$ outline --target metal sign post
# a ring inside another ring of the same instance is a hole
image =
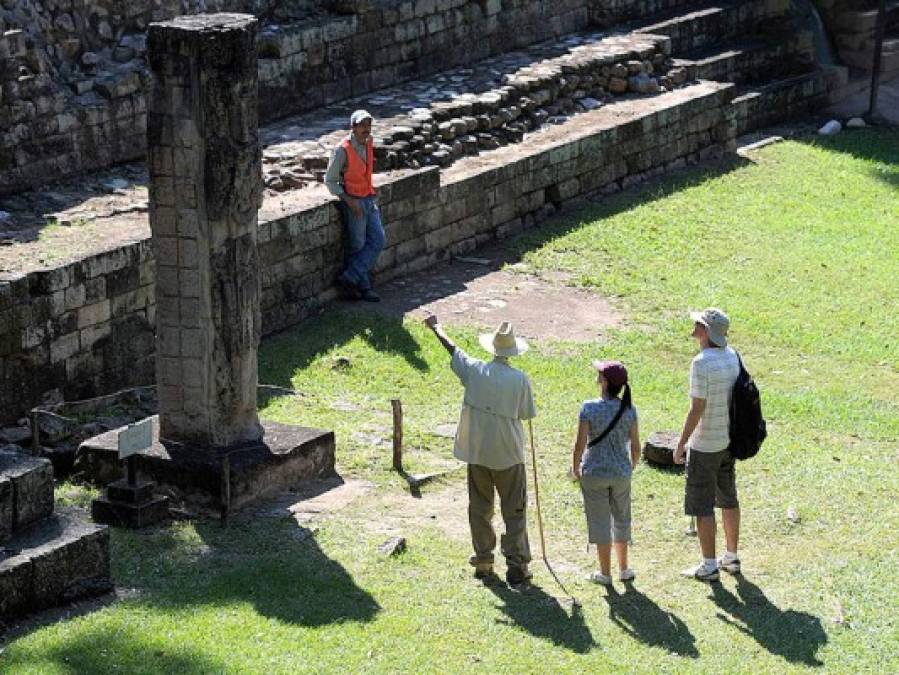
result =
[[[129,486],[136,487],[136,455],[152,446],[153,418],[148,418],[134,424],[129,425],[118,434],[118,447],[119,459],[127,460],[127,478]]]

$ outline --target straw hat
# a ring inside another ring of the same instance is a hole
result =
[[[485,350],[497,356],[513,356],[521,354],[527,351],[529,347],[526,341],[522,338],[515,337],[513,328],[511,323],[506,321],[502,323],[494,333],[483,334],[479,336],[479,343]]]

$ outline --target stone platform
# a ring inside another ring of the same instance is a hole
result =
[[[17,534],[7,541],[0,544],[0,618],[22,615],[83,597],[101,594],[112,589],[109,566],[109,533],[107,527],[90,523],[78,510],[58,509],[55,514]]]
[[[52,466],[48,460],[19,453],[0,451],[0,619],[25,614],[81,597],[97,594],[111,589],[109,574],[108,529],[90,522],[82,513],[73,509],[54,510],[53,475]]]
[[[335,441],[333,432],[263,421],[264,435],[262,442],[225,451],[202,449],[158,440],[158,425],[154,423],[154,437],[151,449],[136,457],[138,474],[156,482],[160,491],[168,492],[193,506],[217,511],[225,505],[229,510],[238,509],[263,496],[284,490],[307,478],[331,476],[334,472]],[[124,477],[124,467],[118,458],[117,443],[118,430],[113,430],[83,442],[79,448],[80,464],[92,480],[105,484]]]

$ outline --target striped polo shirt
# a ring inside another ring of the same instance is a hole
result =
[[[692,361],[690,375],[690,397],[706,400],[706,405],[699,422],[689,440],[690,449],[701,452],[716,452],[726,449],[729,444],[729,407],[733,386],[739,373],[739,361],[736,353],[731,347],[703,349]]]

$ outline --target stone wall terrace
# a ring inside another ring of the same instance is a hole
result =
[[[563,202],[587,193],[613,191],[728,147],[734,138],[731,101],[735,94],[735,85],[704,82],[650,98],[631,99],[579,115],[569,122],[530,135],[525,143],[507,146],[481,156],[465,158],[443,172],[435,167],[378,176],[388,246],[377,263],[378,281],[420,270],[497,238],[508,237],[537,224]],[[0,421],[14,420],[42,401],[82,398],[153,381],[155,306],[153,253],[149,238],[63,266],[0,282]],[[295,205],[288,199],[262,205],[258,237],[260,262],[263,270],[261,299],[263,332],[267,334],[294,325],[336,294],[332,285],[343,258],[341,227],[334,201],[321,187],[294,192]]]

